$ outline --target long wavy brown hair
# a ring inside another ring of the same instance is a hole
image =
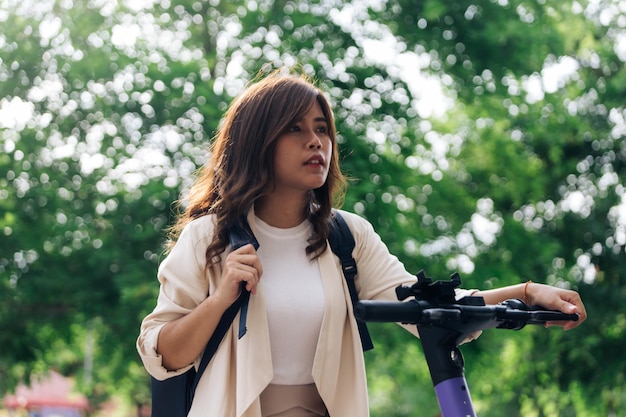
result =
[[[186,205],[169,231],[168,249],[174,245],[183,228],[191,221],[205,215],[215,214],[216,227],[213,239],[206,249],[207,266],[214,265],[228,244],[228,230],[231,225],[242,221],[259,197],[274,187],[274,157],[277,138],[295,121],[303,117],[315,102],[319,103],[327,120],[333,147],[328,176],[323,186],[310,191],[304,213],[313,226],[313,234],[309,238],[306,253],[313,260],[325,250],[328,236],[328,220],[333,204],[340,205],[344,195],[346,181],[339,166],[334,117],[329,103],[321,90],[307,76],[276,71],[251,83],[238,98],[233,101],[226,112],[210,148],[210,160],[199,171],[195,181],[184,199]]]

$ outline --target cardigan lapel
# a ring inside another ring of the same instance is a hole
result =
[[[313,377],[319,392],[327,407],[331,416],[335,415],[340,416],[345,415],[360,416],[367,415],[367,390],[362,350],[357,326],[352,314],[352,307],[348,290],[338,261],[329,247],[318,260],[324,288],[325,302],[325,309],[315,358],[313,366]]]
[[[237,416],[250,415],[260,415],[260,406],[259,397],[262,392],[269,384],[273,377],[273,369],[266,309],[262,289],[258,288],[256,294],[250,297],[247,332],[237,343]],[[258,414],[252,411],[258,408]]]
[[[260,405],[259,396],[271,381],[273,377],[273,369],[266,306],[262,288],[258,285],[256,294],[250,296],[247,320],[247,333],[237,341],[237,395],[236,416],[240,417],[245,415],[260,416]],[[253,233],[255,232],[254,209],[248,213],[248,222]]]

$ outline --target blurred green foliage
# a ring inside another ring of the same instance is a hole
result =
[[[149,384],[133,347],[141,318],[152,309],[157,295],[156,268],[162,256],[163,230],[172,221],[172,206],[206,157],[208,145],[228,102],[262,69],[295,66],[317,79],[335,105],[344,171],[353,178],[344,207],[367,217],[408,270],[442,279],[459,270],[466,288],[491,288],[528,279],[578,289],[587,303],[589,322],[572,332],[527,328],[519,332],[488,331],[477,342],[464,346],[468,381],[480,416],[617,416],[626,409],[622,344],[626,336],[626,256],[626,204],[624,193],[626,150],[626,55],[623,1],[426,1],[334,2],[253,1],[245,2],[195,1],[91,2],[2,0],[0,8],[0,308],[0,394],[31,375],[52,367],[74,377],[96,405],[115,394],[137,405],[149,402]],[[376,349],[366,354],[373,416],[437,415],[438,409],[418,340],[394,325],[373,325]]]

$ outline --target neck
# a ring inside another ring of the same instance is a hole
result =
[[[305,209],[306,197],[292,198],[273,195],[260,197],[255,203],[255,215],[266,223],[274,227],[283,228],[289,228],[297,226],[303,222],[306,218]]]

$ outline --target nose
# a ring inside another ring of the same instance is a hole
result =
[[[321,149],[322,145],[322,142],[319,136],[314,132],[312,132],[309,139],[308,148],[311,149]]]

